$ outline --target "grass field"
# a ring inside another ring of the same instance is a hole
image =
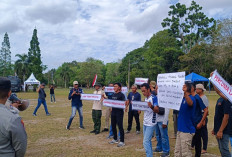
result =
[[[125,147],[119,148],[115,145],[109,145],[107,142],[111,140],[106,139],[108,132],[102,133],[95,135],[89,133],[93,128],[93,124],[91,115],[92,101],[83,101],[83,108],[84,122],[85,130],[79,129],[79,116],[75,117],[72,123],[71,130],[66,130],[65,127],[67,125],[71,112],[71,107],[70,102],[67,98],[69,90],[67,89],[56,89],[55,91],[57,103],[50,103],[50,98],[48,90],[46,88],[48,109],[52,116],[46,116],[43,106],[41,106],[37,113],[37,117],[32,116],[33,111],[37,104],[38,94],[33,92],[23,93],[18,93],[18,97],[24,99],[30,99],[31,104],[27,110],[20,113],[25,124],[26,130],[28,137],[28,146],[26,156],[45,157],[54,157],[95,156],[127,156],[136,157],[145,156],[145,152],[143,148],[142,141],[143,137],[142,133],[138,135],[135,134],[135,122],[134,120],[131,133],[125,135]],[[210,95],[206,93],[208,97],[210,105],[209,110],[209,121],[208,126],[209,136],[208,153],[202,156],[220,156],[216,139],[210,134],[213,127],[213,120],[215,105],[218,97],[213,91]],[[172,111],[170,111],[169,120],[169,137],[173,137],[173,130]],[[170,139],[171,155],[172,157],[175,145],[175,139]],[[124,115],[124,131],[127,127],[127,112]],[[103,106],[102,129],[103,129],[105,122],[105,111]],[[155,139],[152,139],[153,148],[155,148],[156,143]],[[85,93],[91,93],[94,91],[85,89]],[[142,125],[143,112],[140,116],[140,121]],[[159,155],[154,153],[154,157]]]

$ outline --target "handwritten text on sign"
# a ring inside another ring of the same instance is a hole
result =
[[[101,99],[101,95],[99,94],[81,94],[81,100],[95,100],[99,101]]]
[[[148,78],[135,78],[135,84],[138,85],[142,85],[144,83],[148,83]]]
[[[134,101],[130,102],[132,103],[132,110],[136,110],[145,111],[151,110],[150,109],[148,105],[148,102]]]
[[[182,89],[185,81],[185,72],[179,72],[175,73],[171,73],[159,74],[157,78],[158,92],[158,102],[159,106],[172,109],[179,110],[183,97],[184,93]]]
[[[105,90],[103,91],[108,92],[114,92],[114,87],[105,87]],[[127,87],[122,87],[122,91],[120,92],[124,93],[127,93],[128,91]]]
[[[211,78],[211,82],[224,94],[231,103],[232,103],[232,89],[231,85],[224,80],[219,74],[217,71],[218,70],[215,70],[212,77]]]
[[[104,99],[103,102],[103,104],[104,106],[116,108],[125,109],[125,101],[113,100],[108,99]]]

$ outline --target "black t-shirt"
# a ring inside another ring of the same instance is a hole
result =
[[[40,88],[39,93],[39,99],[45,100],[46,94],[43,88]]]
[[[125,95],[121,92],[117,93],[114,93],[112,96],[112,100],[118,100],[125,101]],[[112,108],[112,114],[114,114],[119,111],[122,112],[123,112],[123,109],[116,108]]]
[[[216,135],[219,130],[221,126],[224,115],[224,114],[228,114],[232,115],[230,112],[232,112],[231,103],[229,103],[228,99],[227,101],[222,98],[219,98],[215,107],[214,125],[214,132]],[[232,116],[231,119],[230,117],[227,125],[223,131],[223,134],[228,134],[232,135],[232,130],[231,126],[232,127],[230,123],[232,122],[231,120]]]
[[[54,88],[52,86],[50,89],[50,94],[54,94]]]

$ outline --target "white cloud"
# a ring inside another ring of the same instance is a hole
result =
[[[29,48],[33,30],[36,26],[42,55],[42,60],[45,65],[48,65],[49,69],[56,68],[64,62],[76,60],[83,61],[88,57],[92,57],[103,60],[105,63],[115,61],[124,57],[126,53],[136,48],[140,47],[156,32],[162,29],[161,24],[162,20],[166,17],[169,9],[169,0],[82,0],[41,0],[37,1],[27,0],[2,0],[0,6],[0,43],[3,38],[4,33],[8,32],[10,38],[12,55],[12,59],[16,61],[15,54],[20,53],[27,53]],[[232,0],[211,1],[213,0],[197,0],[203,7],[204,12],[209,16],[216,17],[225,17],[231,15]],[[190,3],[192,1],[185,0],[179,2]]]

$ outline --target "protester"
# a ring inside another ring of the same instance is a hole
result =
[[[178,117],[178,129],[176,142],[174,156],[177,157],[188,157],[192,156],[191,150],[190,150],[192,138],[195,132],[194,119],[194,115],[196,106],[196,102],[194,98],[191,94],[191,89],[194,88],[192,84],[187,82],[185,82],[184,86],[183,84],[184,97],[181,104]]]
[[[151,138],[152,140],[153,133],[155,129],[156,119],[156,113],[153,112],[153,110],[158,111],[158,107],[157,106],[158,104],[157,97],[151,94],[151,90],[149,84],[147,83],[145,83],[141,85],[141,90],[143,94],[145,97],[145,101],[148,102],[148,106],[151,108],[148,110],[144,111],[143,130],[143,145],[146,152],[146,156],[148,157],[152,157],[153,156],[152,145]]]
[[[179,111],[177,110],[173,110],[173,123],[174,133],[174,137],[172,138],[176,139],[177,135],[177,129],[178,121],[177,123]]]
[[[111,112],[112,108],[110,107],[106,107],[105,123],[105,126],[103,130],[102,131],[102,132],[106,132],[109,131],[109,119],[111,115]],[[114,92],[105,92],[105,93],[108,98],[108,99],[112,99],[112,94],[113,96]],[[115,86],[111,83],[107,86],[111,87]],[[102,90],[106,89],[105,88],[104,86]]]
[[[11,94],[11,81],[6,78],[0,77],[0,128],[0,156],[12,157],[16,156],[17,157],[24,157],[26,151],[27,145],[27,136],[26,132],[22,123],[21,117],[16,113],[11,112],[4,104],[5,104],[8,98]]]
[[[126,133],[130,133],[132,125],[133,119],[134,116],[136,123],[136,134],[140,134],[140,124],[139,115],[141,112],[142,111],[132,110],[132,106],[131,101],[141,101],[141,96],[137,91],[137,85],[133,84],[131,88],[132,92],[129,93],[128,96],[126,103],[126,112],[129,105],[128,120],[128,127]]]
[[[53,83],[50,87],[50,92],[51,102],[52,104],[54,100],[54,103],[56,103],[55,99],[55,95],[54,91],[55,89],[53,85]]]
[[[203,144],[202,154],[207,153],[208,137],[208,131],[207,127],[208,119],[207,117],[206,119],[203,126],[202,127],[201,132]],[[205,106],[208,108],[209,104],[208,100],[205,94],[204,95],[204,91],[206,91],[206,90],[203,85],[204,84],[197,84],[196,87],[196,92],[201,98]],[[204,111],[202,111],[203,113],[201,114],[204,114]]]
[[[78,111],[79,115],[80,126],[79,127],[80,129],[84,129],[83,122],[83,111],[82,106],[83,106],[81,98],[80,100],[81,96],[81,93],[82,95],[83,91],[82,89],[78,87],[78,81],[74,81],[73,84],[74,87],[70,90],[68,98],[69,100],[73,100],[71,102],[72,109],[72,113],[69,120],[68,125],[66,127],[67,130],[70,130],[70,128],[72,121],[76,114],[76,110]]]
[[[99,100],[97,102],[97,100],[93,102],[92,113],[92,117],[94,124],[94,130],[89,133],[95,133],[96,135],[100,133],[101,124],[102,108],[103,103],[103,99]],[[99,83],[95,83],[94,87],[95,89],[94,93],[92,94],[97,94],[103,96],[101,97],[106,98],[105,92],[99,88],[101,88],[101,85]]]
[[[195,134],[193,137],[192,142],[195,147],[195,157],[200,157],[201,155],[201,151],[202,147],[201,138],[202,126],[205,125],[205,121],[208,114],[208,109],[204,104],[201,98],[198,94],[197,95],[195,89],[196,91],[195,84],[193,89],[192,87],[191,94],[195,99],[196,101],[196,107],[194,115],[194,124],[196,129]],[[203,116],[202,114],[202,109],[204,112]]]
[[[46,84],[42,83],[37,90],[37,91],[39,95],[37,107],[35,109],[33,113],[33,116],[37,116],[36,111],[37,113],[37,111],[41,105],[42,103],[43,105],[47,116],[48,116],[52,115],[48,112],[46,101],[46,94],[44,90],[45,86],[45,85]]]
[[[156,82],[154,81],[150,81],[150,84],[151,94],[156,95],[157,95],[157,87],[158,87]]]
[[[228,145],[229,145],[230,136],[232,136],[232,127],[231,122],[232,124],[232,118],[229,118],[231,114],[232,117],[232,104],[227,99],[221,91],[220,92],[216,86],[214,86],[214,88],[216,92],[220,97],[217,101],[215,108],[214,125],[214,127],[212,131],[212,135],[216,135],[217,140],[218,142],[218,146],[222,157],[231,157],[231,153],[230,153]],[[212,77],[213,73],[210,73],[211,77]]]
[[[116,108],[112,108],[111,119],[111,123],[114,136],[114,138],[113,140],[109,142],[109,144],[113,144],[118,143],[117,134],[116,125],[117,123],[120,133],[120,143],[116,146],[121,147],[125,146],[124,140],[124,136],[123,121],[124,110],[122,109]],[[121,90],[122,87],[120,83],[115,83],[114,85],[114,89],[115,93],[112,96],[112,100],[118,100],[125,101],[125,97]]]

